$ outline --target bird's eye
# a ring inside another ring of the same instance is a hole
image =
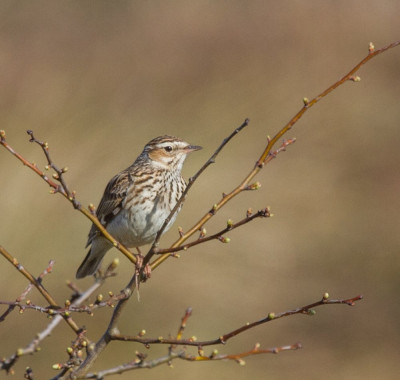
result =
[[[172,146],[167,146],[163,149],[167,152],[171,152],[173,150]]]

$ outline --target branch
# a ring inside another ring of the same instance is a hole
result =
[[[94,363],[99,355],[105,348],[110,341],[114,330],[121,315],[123,309],[134,290],[137,282],[136,279],[136,272],[132,277],[128,284],[124,289],[125,298],[121,299],[116,305],[113,312],[111,319],[107,328],[102,337],[98,340],[94,346],[91,346],[90,350],[88,350],[87,355],[85,359],[71,374],[72,378],[78,377],[85,373]]]
[[[151,344],[160,344],[177,345],[202,347],[220,344],[225,344],[230,339],[248,330],[271,321],[297,314],[315,315],[315,311],[313,309],[320,306],[336,304],[344,304],[350,306],[354,306],[356,301],[363,300],[361,295],[348,299],[329,299],[329,294],[325,293],[321,300],[295,309],[277,313],[270,312],[268,315],[259,320],[245,324],[236,329],[214,339],[205,341],[198,341],[194,338],[182,339],[178,336],[176,339],[172,339],[160,337],[156,338],[143,338],[143,332],[142,332],[136,336],[128,336],[115,333],[110,336],[112,340],[135,342],[141,343],[147,346]],[[186,315],[185,324],[187,319],[190,315],[184,314]]]
[[[12,263],[19,272],[26,277],[31,284],[36,287],[36,288],[49,303],[51,307],[55,309],[59,308],[59,306],[52,296],[48,292],[43,286],[39,280],[37,279],[27,270],[19,263],[17,259],[12,256],[4,247],[0,246],[0,254],[4,257],[11,263]],[[76,334],[79,330],[79,327],[73,320],[70,316],[64,314],[63,317],[67,323],[74,331]]]
[[[20,357],[26,355],[30,355],[36,352],[39,348],[39,344],[46,338],[51,335],[53,331],[60,322],[65,319],[63,315],[57,315],[52,318],[51,322],[47,325],[45,329],[35,335],[35,337],[28,345],[23,348],[18,348],[15,353],[8,358],[3,358],[0,362],[0,369],[6,370],[8,374],[13,372],[12,368]],[[91,296],[104,282],[105,278],[98,278],[95,283],[84,292],[77,295],[76,297],[75,293],[71,298],[71,306],[78,306]],[[80,335],[80,329],[77,334]],[[71,288],[75,289],[72,285]]]
[[[264,164],[270,153],[272,148],[279,139],[290,130],[295,123],[302,117],[305,112],[338,87],[348,81],[359,82],[360,78],[353,75],[364,65],[370,60],[380,54],[399,45],[400,45],[400,40],[388,45],[380,49],[376,50],[371,42],[369,46],[368,55],[363,59],[346,74],[340,79],[334,83],[321,93],[311,100],[304,98],[303,101],[304,105],[300,111],[271,139],[268,142],[267,146],[257,162],[255,166],[261,168]]]
[[[362,296],[358,296],[348,299],[329,300],[329,296],[326,292],[321,300],[299,308],[279,313],[270,313],[262,319],[252,323],[248,323],[216,339],[207,341],[198,341],[194,338],[186,339],[182,339],[182,335],[188,320],[192,313],[192,309],[188,308],[183,316],[175,339],[165,339],[163,338],[149,339],[142,338],[146,331],[141,331],[136,337],[123,336],[118,333],[113,333],[110,339],[123,341],[138,342],[143,344],[148,348],[150,344],[169,344],[170,348],[167,355],[153,360],[146,361],[146,355],[141,353],[136,353],[136,359],[124,364],[108,369],[94,373],[90,373],[83,377],[86,379],[102,379],[107,376],[122,373],[136,369],[151,368],[164,364],[171,364],[172,360],[179,359],[190,361],[205,361],[232,360],[241,365],[245,364],[243,358],[260,354],[276,354],[283,351],[296,350],[302,348],[301,342],[290,345],[265,349],[261,349],[257,342],[251,350],[234,354],[220,354],[214,349],[209,355],[205,355],[203,347],[221,344],[226,344],[228,340],[241,333],[257,326],[277,319],[296,314],[300,314],[315,315],[313,308],[320,306],[332,304],[345,304],[350,306],[354,306],[356,301],[362,300]],[[176,346],[196,346],[198,349],[198,355],[192,355],[187,353],[185,348],[175,352]]]
[[[212,207],[213,212],[208,212],[192,227],[186,233],[182,233],[179,239],[172,244],[171,249],[179,246],[195,233],[203,227],[215,214],[218,211],[234,197],[246,189],[249,185],[252,179],[258,174],[260,170],[274,158],[274,154],[272,150],[275,145],[293,126],[301,118],[305,112],[335,89],[344,83],[349,80],[357,82],[360,78],[353,76],[360,68],[370,60],[380,54],[390,49],[400,45],[400,40],[388,45],[380,49],[375,50],[371,42],[368,55],[364,58],[352,69],[348,73],[310,101],[306,98],[303,99],[304,104],[301,110],[272,138],[267,138],[267,145],[252,169],[237,187],[227,194],[224,194],[221,200]],[[167,253],[155,259],[150,265],[152,270],[156,269],[160,265],[171,255]]]
[[[20,313],[23,309],[22,308],[21,302],[26,299],[26,298],[29,293],[33,288],[34,285],[33,285],[31,281],[23,292],[19,297],[17,297],[16,301],[12,303],[8,303],[0,301],[0,304],[8,304],[9,308],[0,316],[0,322],[3,322],[8,315],[16,308],[14,307],[19,307],[20,309]],[[49,263],[48,267],[38,276],[37,280],[40,284],[41,283],[45,275],[51,272],[54,264],[54,262],[52,259]],[[29,300],[26,300],[27,304],[29,304]],[[2,248],[0,245],[0,252]]]
[[[229,243],[231,239],[223,237],[224,234],[252,221],[257,218],[261,217],[266,218],[271,216],[269,209],[265,207],[265,209],[259,211],[254,214],[248,211],[246,217],[237,223],[233,223],[232,220],[228,220],[226,228],[212,235],[205,237],[204,238],[202,233],[198,239],[190,243],[172,248],[159,249],[155,248],[154,251],[155,254],[164,254],[168,253],[170,254],[187,249],[202,243],[213,240],[219,240],[224,243]]]
[[[304,105],[300,111],[272,138],[267,138],[267,143],[262,153],[242,182],[225,195],[193,226],[187,232],[182,232],[180,238],[165,252],[152,261],[162,233],[171,218],[181,205],[185,196],[197,178],[210,164],[214,162],[217,155],[230,139],[248,124],[247,120],[229,136],[190,181],[183,195],[165,222],[154,243],[145,257],[139,273],[142,274],[147,263],[153,270],[162,264],[170,255],[171,249],[184,246],[184,242],[198,231],[223,207],[234,197],[243,191],[251,189],[256,185],[250,183],[258,173],[294,140],[284,141],[280,147],[273,152],[273,149],[278,142],[293,126],[303,115],[306,111],[339,86],[349,80],[354,81],[360,80],[354,74],[372,58],[400,44],[400,40],[376,51],[370,44],[369,54],[354,67],[351,71],[320,94],[310,101],[306,98],[303,99]],[[153,361],[145,362],[145,355],[139,354],[133,365],[137,367],[144,368],[146,364],[153,366],[160,362],[168,362],[176,358],[188,360],[209,360],[214,354],[205,359],[200,345],[222,344],[231,338],[249,329],[272,320],[295,314],[303,314],[314,315],[312,308],[326,304],[345,304],[352,305],[363,297],[359,296],[346,300],[329,300],[326,293],[322,300],[300,308],[276,314],[270,312],[267,317],[249,324],[244,325],[218,338],[211,341],[196,342],[192,345],[189,340],[181,339],[183,332],[183,324],[175,340],[164,340],[150,343],[162,343],[172,345],[191,345],[199,347],[199,356],[189,356],[183,351],[176,353],[171,348],[168,356]],[[94,207],[89,205],[89,210],[84,208],[75,200],[75,192],[70,192],[63,178],[66,168],[60,169],[52,162],[48,149],[48,145],[36,139],[31,131],[28,131],[32,142],[39,144],[43,150],[48,163],[47,167],[54,170],[53,178],[56,182],[47,177],[36,165],[30,163],[15,151],[7,144],[4,131],[0,131],[0,144],[13,155],[37,174],[51,187],[53,193],[59,192],[72,203],[72,205],[92,221],[104,236],[136,265],[137,261],[135,256],[112,237],[101,224],[94,214]],[[109,342],[117,337],[116,324],[124,307],[138,281],[135,273],[125,289],[126,297],[118,301],[106,331],[96,344],[88,346],[86,359],[70,376],[83,376]],[[224,358],[233,358],[240,359],[250,353],[260,352],[259,347],[255,346],[254,350]],[[71,355],[71,366],[79,364],[80,359]],[[299,346],[293,345],[291,346],[283,346],[274,350],[295,349]],[[11,261],[23,275],[27,275],[17,262]],[[33,283],[46,299],[46,292],[44,288],[40,291],[40,284]],[[64,366],[62,372],[57,378],[69,372],[69,366]],[[209,237],[218,238],[222,236],[221,231]],[[70,317],[64,315],[53,318],[63,319],[70,320]],[[145,344],[142,337],[141,343]],[[94,378],[99,378],[97,374]]]
[[[159,243],[162,234],[172,218],[180,207],[185,199],[187,194],[195,182],[198,178],[211,164],[215,162],[217,156],[230,140],[249,124],[249,119],[245,119],[245,121],[237,128],[226,138],[223,141],[217,149],[213,154],[198,171],[196,174],[189,179],[189,182],[181,196],[158,232],[154,241],[150,249],[146,255],[143,261],[141,273],[142,276],[145,267],[150,261],[152,257],[156,254],[155,250]]]
[[[30,137],[29,141],[38,144],[42,149],[46,157],[47,163],[45,170],[53,169],[55,173],[54,172],[52,178],[60,183],[58,184],[48,177],[44,172],[39,169],[35,163],[31,163],[21,155],[14,150],[6,141],[6,132],[0,129],[0,144],[26,166],[42,178],[51,188],[50,192],[53,194],[59,193],[69,200],[73,207],[83,214],[94,224],[107,240],[109,240],[112,244],[115,247],[127,257],[131,262],[136,263],[137,259],[129,250],[120,243],[105,229],[96,216],[94,212],[94,207],[91,203],[88,209],[84,208],[76,199],[76,192],[69,190],[64,179],[64,175],[68,169],[66,168],[59,169],[50,156],[48,143],[36,139],[33,134],[33,131],[29,130],[27,132]]]
[[[214,351],[208,356],[201,355],[195,356],[186,354],[183,350],[179,352],[171,352],[167,355],[153,360],[146,361],[144,354],[137,353],[137,359],[125,364],[110,369],[88,374],[83,379],[96,379],[100,380],[109,375],[121,374],[128,371],[137,369],[148,368],[150,369],[163,364],[167,364],[171,366],[173,360],[178,359],[189,361],[208,361],[231,360],[235,361],[241,365],[245,365],[244,357],[257,355],[260,354],[277,354],[284,351],[296,350],[302,348],[299,343],[294,343],[296,344],[284,346],[265,349],[261,349],[259,344],[256,344],[253,349],[246,352],[242,352],[237,354],[222,354],[220,355]]]
[[[18,298],[15,302],[3,301],[0,300],[0,304],[9,305],[8,309],[4,314],[9,313],[9,309],[13,310],[16,306],[19,310],[20,314],[24,313],[26,309],[27,310],[31,310],[50,315],[50,316],[61,315],[69,315],[72,313],[83,313],[88,314],[92,317],[94,311],[101,308],[108,307],[114,308],[117,301],[124,299],[127,297],[124,291],[119,292],[121,293],[114,295],[111,291],[108,299],[103,301],[103,295],[101,294],[97,295],[95,302],[88,305],[79,306],[79,305],[72,304],[68,301],[65,305],[65,307],[60,307],[57,309],[55,309],[34,304],[28,299],[25,304],[21,304],[21,300]],[[0,317],[0,322],[5,319],[2,317],[4,316]]]

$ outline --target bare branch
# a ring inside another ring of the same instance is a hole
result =
[[[21,307],[20,303],[24,300],[25,300],[30,291],[33,289],[33,284],[30,282],[26,288],[23,292],[19,297],[17,297],[16,301],[12,303],[8,303],[0,301],[1,304],[8,304],[9,308],[0,316],[0,322],[3,322],[8,315],[16,308],[14,307],[20,307],[20,313],[23,309]],[[48,267],[38,276],[37,281],[41,283],[42,280],[45,275],[51,272],[54,264],[55,263],[52,259],[49,263]],[[27,304],[29,304],[29,300],[27,300]],[[0,251],[1,249],[3,247],[0,247]]]
[[[203,341],[198,341],[192,338],[186,339],[177,338],[173,339],[159,337],[154,339],[150,338],[143,338],[143,334],[136,336],[128,336],[117,333],[111,335],[112,340],[135,342],[141,343],[147,346],[153,344],[160,344],[177,345],[203,347],[220,344],[225,344],[230,339],[248,330],[271,321],[297,314],[315,315],[313,308],[325,305],[340,304],[345,304],[350,306],[354,306],[356,302],[364,298],[360,295],[349,299],[334,299],[330,300],[328,293],[325,293],[320,301],[294,309],[278,313],[270,312],[268,315],[261,319],[251,323],[247,323],[232,331],[211,340]]]
[[[224,193],[221,199],[190,228],[185,232],[180,230],[180,237],[167,251],[157,250],[160,237],[166,226],[181,205],[187,193],[200,174],[212,163],[219,152],[236,134],[248,124],[248,119],[229,136],[190,181],[183,195],[165,222],[163,228],[159,231],[154,243],[142,263],[128,250],[112,237],[96,218],[93,205],[86,209],[77,201],[75,192],[69,190],[64,179],[66,168],[62,169],[55,165],[50,156],[47,144],[36,139],[32,131],[28,131],[31,141],[40,145],[47,159],[47,169],[55,170],[51,179],[34,164],[29,162],[12,148],[6,141],[5,132],[0,130],[0,144],[9,152],[43,179],[51,188],[51,192],[62,194],[77,209],[93,222],[104,236],[127,257],[140,268],[141,277],[147,264],[154,270],[159,266],[174,252],[209,240],[222,238],[224,233],[254,219],[251,214],[237,224],[229,223],[226,229],[208,237],[203,232],[204,225],[223,207],[233,198],[243,191],[254,190],[260,186],[252,181],[259,171],[289,145],[293,143],[294,139],[283,141],[280,147],[273,151],[280,140],[310,108],[335,89],[347,81],[359,82],[359,77],[354,74],[372,58],[400,44],[400,40],[378,50],[370,44],[368,55],[363,59],[348,73],[310,101],[305,97],[303,101],[304,105],[296,115],[271,138],[267,138],[265,148],[254,165],[237,186],[228,193]],[[315,307],[331,304],[341,304],[354,305],[362,296],[341,300],[330,300],[328,294],[324,294],[322,300],[296,309],[278,313],[270,313],[262,319],[242,326],[213,340],[198,342],[193,339],[182,339],[183,331],[191,312],[185,314],[175,339],[145,339],[143,331],[136,337],[120,335],[116,327],[124,306],[138,283],[136,271],[118,300],[106,331],[96,344],[91,344],[85,337],[85,332],[79,329],[67,313],[56,315],[44,331],[43,338],[39,337],[24,349],[19,349],[11,358],[0,361],[1,368],[8,371],[21,355],[34,352],[37,347],[39,338],[44,339],[60,320],[64,319],[76,333],[76,338],[71,349],[68,362],[60,366],[61,372],[56,378],[67,376],[82,377],[108,344],[113,340],[135,341],[146,345],[159,343],[170,345],[168,355],[154,360],[146,361],[145,355],[138,353],[136,359],[127,365],[96,374],[86,375],[86,378],[100,378],[112,373],[121,373],[129,369],[150,368],[164,363],[168,363],[177,358],[194,361],[232,359],[242,364],[243,357],[260,353],[273,353],[300,348],[299,344],[262,350],[257,343],[252,350],[237,354],[219,355],[214,351],[208,356],[204,355],[203,346],[208,346],[226,343],[229,339],[257,326],[280,318],[297,314],[313,315]],[[49,303],[52,310],[59,310],[60,307],[38,280],[27,271],[4,249],[0,246],[0,253],[16,267],[39,291]],[[175,346],[197,346],[199,355],[188,355],[184,348],[175,353]],[[193,242],[186,245],[183,243],[200,230],[199,243]],[[81,355],[84,346],[88,349],[86,359],[82,362]],[[151,262],[156,253],[161,254]],[[9,306],[19,306],[15,303]],[[72,306],[66,305],[65,309]],[[23,298],[24,293],[19,297]]]
[[[172,248],[159,249],[155,248],[154,252],[157,254],[165,254],[167,253],[172,254],[184,250],[186,251],[187,249],[202,243],[213,240],[219,240],[222,242],[227,243],[231,240],[229,238],[225,238],[222,236],[226,233],[244,225],[252,221],[257,218],[263,217],[266,218],[271,216],[269,209],[265,207],[265,209],[259,211],[254,214],[247,214],[246,218],[234,224],[231,220],[228,220],[226,228],[212,235],[205,237],[200,237],[196,240],[190,243],[180,246]]]
[[[50,305],[54,309],[58,309],[59,306],[52,296],[48,292],[42,285],[41,282],[37,279],[27,270],[19,263],[17,259],[12,256],[4,247],[0,246],[0,254],[4,257],[11,263],[12,263],[17,270],[28,279],[31,284],[36,287],[36,288],[42,295]],[[63,317],[67,323],[76,333],[79,331],[79,327],[77,325],[70,316],[64,314]]]
[[[76,377],[80,376],[84,373],[93,365],[96,360],[98,356],[104,349],[111,340],[111,337],[119,319],[121,315],[123,309],[134,290],[137,282],[136,279],[136,274],[134,274],[128,284],[123,291],[125,294],[125,298],[119,300],[115,307],[110,321],[108,326],[106,330],[100,339],[92,346],[90,351],[88,351],[86,358],[80,366],[73,371],[71,376]]]
[[[259,344],[256,344],[252,350],[235,354],[217,354],[214,350],[209,356],[199,355],[198,356],[186,354],[184,350],[177,352],[171,351],[168,355],[149,361],[144,360],[145,355],[139,353],[136,360],[110,369],[88,374],[83,379],[103,379],[104,377],[116,374],[121,374],[128,371],[145,368],[152,368],[164,364],[171,364],[172,360],[179,359],[187,361],[208,361],[231,360],[236,362],[241,365],[245,364],[243,358],[260,354],[277,354],[281,352],[295,350],[302,348],[301,344],[297,343],[291,345],[276,347],[265,349],[261,349]]]
[[[217,156],[230,140],[249,124],[249,119],[245,119],[245,121],[237,128],[226,138],[223,141],[217,149],[213,154],[198,171],[196,174],[189,179],[189,182],[181,196],[158,232],[152,246],[143,260],[142,269],[147,265],[156,252],[155,250],[159,243],[162,234],[172,218],[180,207],[185,199],[187,194],[195,182],[202,173],[206,170],[208,166],[215,162]],[[143,273],[143,269],[142,270],[142,275]]]
[[[173,248],[179,246],[195,233],[203,227],[216,213],[220,209],[230,201],[234,197],[246,189],[252,180],[266,164],[270,162],[273,157],[271,154],[272,149],[275,145],[293,126],[301,118],[305,112],[335,89],[352,78],[359,69],[370,60],[380,54],[390,49],[400,45],[400,40],[374,51],[370,49],[368,55],[364,58],[352,69],[348,73],[310,101],[305,97],[303,101],[304,105],[300,111],[272,138],[267,138],[267,144],[263,152],[255,164],[253,168],[237,187],[230,192],[225,194],[220,201],[213,206],[213,212],[208,212],[193,226],[185,233],[182,232],[180,238],[170,247]],[[154,270],[166,260],[170,255],[167,253],[154,260],[151,264],[151,269]]]
[[[75,209],[76,209],[86,216],[96,226],[106,239],[110,241],[114,247],[115,247],[128,258],[131,262],[136,263],[137,259],[132,253],[112,236],[104,227],[100,222],[93,211],[93,207],[91,204],[88,209],[84,208],[76,199],[76,194],[74,191],[70,192],[62,175],[67,171],[67,168],[59,169],[52,160],[50,156],[48,144],[40,141],[35,138],[32,131],[28,130],[27,133],[31,136],[30,141],[38,144],[44,151],[48,164],[45,168],[49,169],[51,168],[56,171],[53,175],[53,179],[57,180],[60,184],[56,183],[51,179],[42,171],[39,169],[35,163],[31,163],[21,155],[14,150],[6,141],[6,135],[4,131],[0,131],[0,144],[26,166],[36,173],[38,175],[52,188],[51,193],[59,193],[69,200]]]
[[[37,333],[35,337],[26,347],[17,349],[15,353],[8,358],[0,360],[0,368],[10,372],[17,361],[21,356],[28,355],[35,353],[38,349],[40,343],[51,334],[58,324],[64,319],[64,315],[56,315],[46,327],[45,329],[38,333]],[[96,282],[84,292],[77,297],[73,296],[75,298],[71,303],[72,306],[77,306],[83,303],[90,296],[104,283],[104,279],[101,278],[96,280]]]

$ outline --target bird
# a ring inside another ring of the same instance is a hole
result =
[[[186,187],[186,183],[181,174],[184,161],[189,153],[202,149],[202,146],[192,145],[174,136],[164,135],[153,139],[146,144],[142,152],[130,166],[116,175],[108,182],[96,212],[96,216],[109,233],[119,242],[128,248],[136,248],[154,242],[157,234],[184,191]],[[90,246],[88,253],[76,272],[76,278],[79,279],[96,273],[104,256],[113,246],[102,234],[97,227],[93,224],[88,235],[86,248]],[[173,224],[180,209],[179,209],[170,220],[164,232]]]

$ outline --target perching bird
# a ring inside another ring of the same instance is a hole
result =
[[[101,223],[114,238],[128,248],[138,247],[153,242],[161,227],[185,189],[187,185],[181,175],[183,164],[188,153],[201,149],[200,146],[191,145],[180,139],[170,136],[161,136],[150,141],[133,164],[112,178],[106,188],[97,210],[96,214]],[[89,233],[87,245],[91,248],[77,271],[76,278],[82,278],[95,273],[99,267],[104,256],[112,245],[93,224]],[[164,232],[173,224],[178,212],[176,212]]]

